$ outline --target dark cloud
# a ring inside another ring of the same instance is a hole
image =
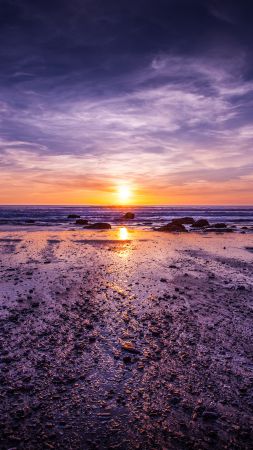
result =
[[[174,0],[140,0],[136,2],[123,0],[54,1],[2,0],[1,5],[0,25],[2,73],[5,83],[15,85],[19,82],[31,85],[34,78],[42,89],[59,82],[66,85],[83,80],[90,83],[107,79],[140,67],[151,57],[159,52],[187,55],[203,55],[207,50],[223,54],[227,50],[235,51],[234,45],[241,50],[250,51],[252,34],[250,15],[253,7],[247,2],[225,2]],[[230,20],[220,20],[229,16]],[[90,77],[95,74],[95,81]]]

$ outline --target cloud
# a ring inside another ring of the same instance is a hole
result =
[[[134,7],[122,0],[120,6],[113,2],[63,2],[59,11],[47,3],[38,7],[27,0],[19,5],[5,0],[6,21],[0,36],[7,43],[5,47],[0,44],[3,71],[0,81],[0,124],[1,128],[0,155],[2,185],[8,182],[14,196],[18,180],[23,187],[28,181],[33,188],[44,185],[52,186],[65,184],[66,189],[109,190],[119,179],[127,179],[137,186],[144,186],[151,190],[158,186],[162,189],[186,186],[193,192],[194,184],[198,192],[200,183],[233,183],[239,186],[243,177],[248,177],[252,168],[252,123],[253,81],[249,75],[252,64],[251,51],[244,41],[251,42],[246,34],[248,21],[244,18],[245,30],[241,25],[243,14],[238,15],[236,41],[231,31],[233,11],[229,5],[220,7],[195,0],[190,8],[181,0],[179,9],[177,1],[163,2],[141,1]],[[16,15],[6,14],[15,6]],[[34,40],[30,39],[30,30],[34,31]]]

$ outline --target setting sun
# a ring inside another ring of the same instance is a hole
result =
[[[124,203],[128,203],[131,198],[132,194],[131,189],[126,185],[122,185],[118,187],[118,197],[120,202],[126,204]]]

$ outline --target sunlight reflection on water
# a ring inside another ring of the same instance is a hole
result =
[[[118,233],[120,241],[121,240],[127,240],[129,237],[129,233],[126,227],[120,227]]]

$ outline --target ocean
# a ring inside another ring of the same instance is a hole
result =
[[[80,216],[90,222],[107,222],[114,226],[119,226],[123,214],[129,211],[135,213],[135,219],[128,222],[128,227],[147,229],[161,225],[168,222],[174,218],[188,216],[195,218],[193,219],[205,218],[211,223],[224,222],[230,225],[249,226],[253,226],[253,206],[153,206],[123,206],[119,207],[115,206],[0,206],[0,230],[2,225],[57,227],[58,228],[72,228],[76,220],[67,218],[69,214],[75,214]]]

